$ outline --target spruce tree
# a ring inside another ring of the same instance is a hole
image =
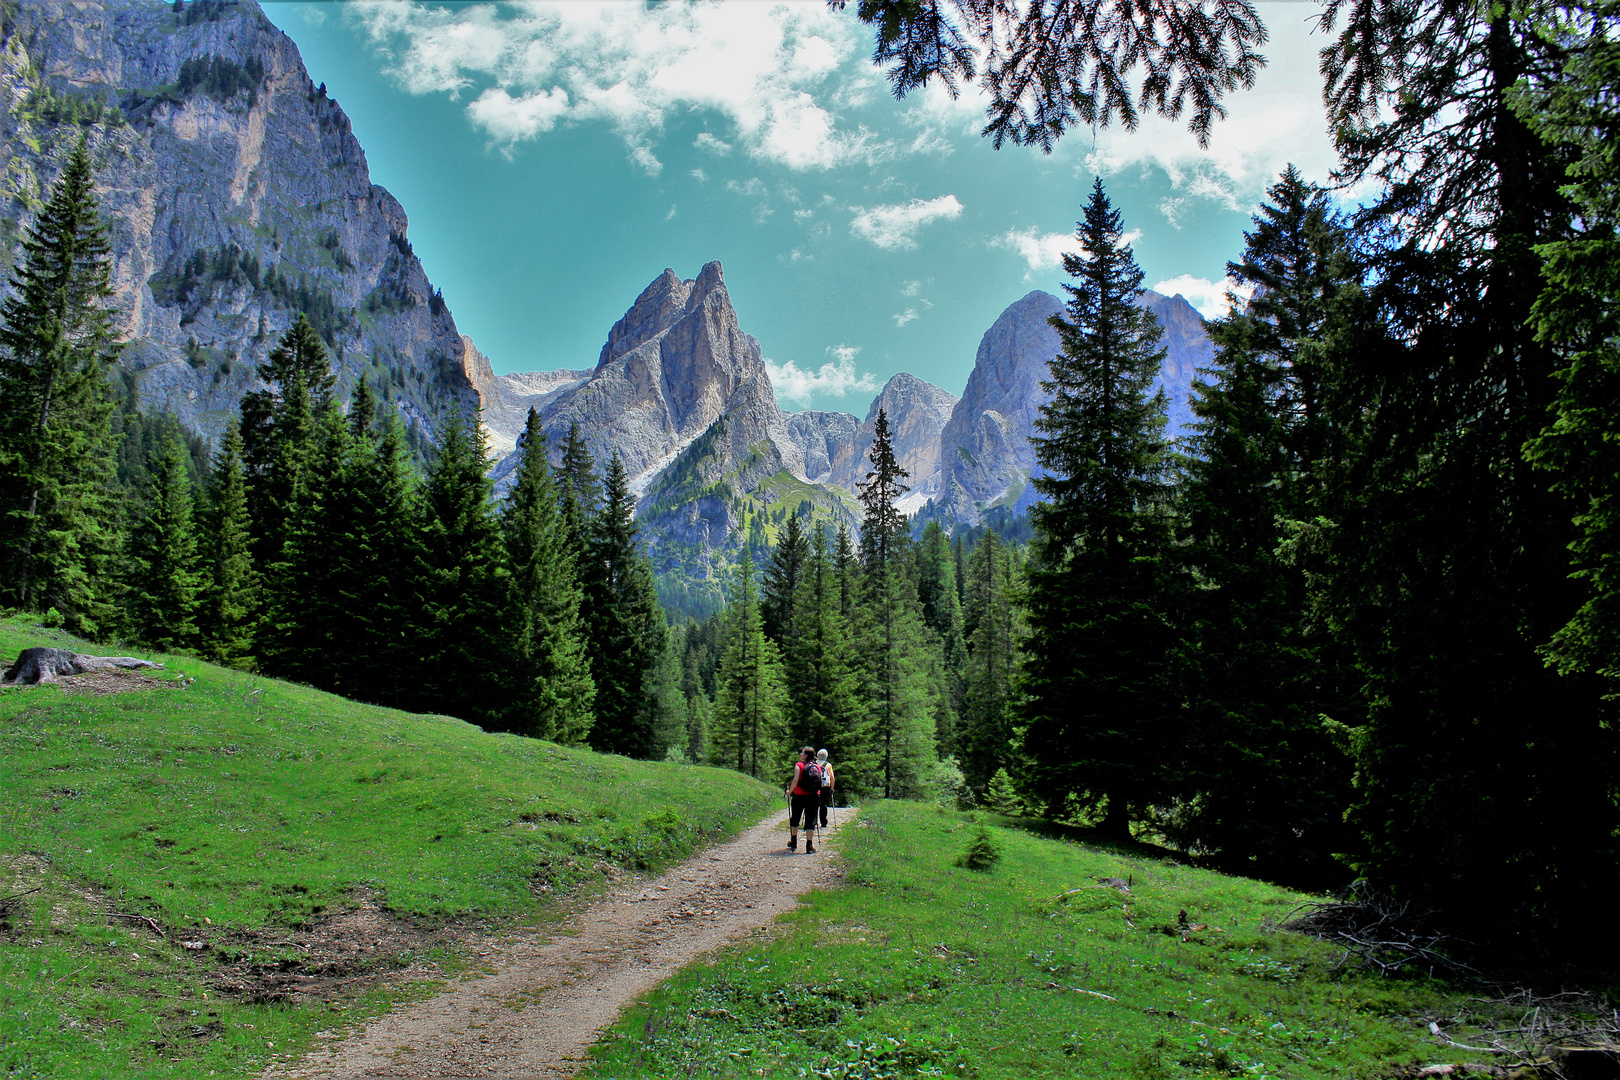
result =
[[[867,704],[872,718],[872,749],[878,760],[872,764],[883,798],[903,797],[920,793],[922,775],[936,757],[934,701],[930,692],[926,634],[914,582],[903,563],[906,551],[905,520],[896,503],[907,489],[900,481],[909,475],[895,461],[886,413],[880,408],[869,453],[872,468],[858,494],[864,509],[860,541],[862,584],[855,632],[864,666]]]
[[[197,542],[192,520],[193,492],[187,469],[186,452],[175,424],[165,438],[161,455],[150,463],[152,478],[145,515],[131,535],[128,594],[129,624],[138,638],[161,650],[173,652],[193,649],[197,643],[197,617],[201,584],[197,563]]]
[[[416,669],[430,649],[433,627],[424,617],[433,583],[422,523],[426,516],[403,424],[396,409],[383,419],[379,436],[363,459],[364,467],[355,484],[356,519],[367,523],[366,547],[359,562],[355,604],[354,640],[348,646],[354,662],[350,680],[353,694],[362,700],[420,711],[428,707],[426,687],[417,679],[400,680],[397,672]]]
[[[710,763],[732,768],[760,779],[773,778],[788,747],[789,735],[784,725],[781,659],[775,644],[765,634],[751,552],[744,548],[731,593],[724,654],[718,674],[709,745]]]
[[[871,782],[870,721],[864,714],[851,625],[841,610],[839,582],[823,529],[813,531],[795,602],[795,634],[793,650],[785,659],[788,724],[792,739],[827,749],[835,762],[840,788],[849,792],[865,790]]]
[[[0,553],[13,603],[25,608],[56,608],[76,632],[93,634],[108,609],[110,557],[117,547],[116,512],[109,497],[114,451],[108,426],[113,408],[106,372],[116,353],[111,320],[110,247],[98,207],[89,152],[82,137],[35,221],[21,239],[21,264],[10,280],[11,295],[0,306]]]
[[[1085,255],[1065,255],[1067,314],[1051,317],[1061,342],[1042,387],[1052,396],[1036,421],[1035,452],[1045,474],[1033,481],[1045,500],[1033,509],[1038,544],[1030,585],[1029,695],[1025,709],[1032,787],[1053,814],[1067,813],[1071,796],[1082,810],[1104,809],[1101,827],[1112,838],[1128,838],[1131,814],[1172,794],[1177,763],[1165,751],[1180,744],[1179,710],[1172,662],[1177,633],[1168,620],[1175,608],[1165,473],[1165,397],[1151,388],[1163,360],[1162,330],[1152,312],[1136,304],[1142,276],[1099,177],[1076,233]]]
[[[510,576],[510,613],[505,623],[511,654],[506,675],[509,686],[503,725],[509,730],[572,745],[584,742],[593,725],[595,693],[580,615],[581,594],[568,532],[547,456],[546,440],[537,413],[532,408],[516,447],[521,457],[501,521]]]
[[[587,557],[591,542],[590,526],[598,511],[601,498],[601,485],[595,470],[595,463],[577,425],[572,423],[569,430],[558,475],[558,484],[563,516],[570,539],[570,548],[579,564],[581,581],[585,578]]]
[[[251,523],[248,513],[242,437],[233,417],[215,455],[208,487],[202,549],[203,601],[199,619],[201,650],[205,657],[228,666],[248,666],[253,655],[259,596],[258,575],[251,556]]]
[[[484,725],[499,726],[503,709],[503,641],[508,630],[502,624],[510,588],[478,420],[465,417],[458,408],[451,409],[444,422],[424,490],[424,523],[426,623],[421,688],[428,708]]]
[[[780,538],[772,550],[770,562],[765,571],[761,589],[761,604],[766,634],[786,652],[791,652],[795,618],[794,597],[804,574],[804,566],[808,553],[808,543],[797,514],[790,514]]]
[[[959,758],[966,782],[976,791],[984,792],[993,776],[1015,764],[1014,730],[1016,673],[1019,659],[1011,556],[994,531],[987,531],[975,547],[967,565],[967,621],[972,628],[964,677]]]
[[[666,626],[654,589],[650,566],[637,541],[633,517],[635,502],[622,461],[616,454],[610,459],[601,506],[591,523],[584,580],[586,620],[596,694],[597,719],[589,740],[593,750],[645,758],[654,752],[654,707],[652,678],[663,650]]]
[[[1202,587],[1190,596],[1190,634],[1197,671],[1189,701],[1188,801],[1171,829],[1177,841],[1248,871],[1326,888],[1341,872],[1333,855],[1351,849],[1341,813],[1351,798],[1349,761],[1333,746],[1319,717],[1356,715],[1346,658],[1327,634],[1309,582],[1329,571],[1320,556],[1326,521],[1337,519],[1342,463],[1329,395],[1342,365],[1334,353],[1338,325],[1362,308],[1359,272],[1350,258],[1346,233],[1319,192],[1288,167],[1257,214],[1242,259],[1228,265],[1228,277],[1253,287],[1255,295],[1210,329],[1218,350],[1204,381],[1195,384],[1194,433],[1178,500],[1189,556],[1197,565]]]
[[[270,388],[244,394],[240,408],[250,514],[255,526],[254,561],[266,569],[281,559],[289,510],[296,497],[294,492],[302,467],[314,450],[318,417],[331,406],[335,378],[321,337],[302,314],[283,335],[256,373]]]

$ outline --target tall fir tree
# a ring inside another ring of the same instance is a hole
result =
[[[1165,397],[1152,389],[1163,359],[1162,329],[1153,313],[1136,303],[1143,277],[1099,177],[1075,235],[1085,255],[1065,255],[1067,314],[1051,317],[1061,342],[1042,387],[1052,396],[1036,422],[1035,449],[1044,474],[1033,481],[1044,499],[1033,511],[1038,540],[1031,575],[1028,689],[1024,715],[1031,788],[1054,814],[1102,808],[1101,829],[1112,838],[1128,838],[1131,816],[1173,793],[1177,763],[1165,753],[1180,742],[1179,703],[1173,661],[1177,635],[1167,619],[1175,607],[1165,471]]]
[[[865,715],[850,623],[843,614],[837,574],[824,529],[813,530],[795,601],[795,634],[792,651],[785,659],[788,726],[793,741],[828,749],[837,766],[840,787],[847,792],[866,790],[870,784],[870,721]]]
[[[506,625],[511,657],[506,675],[510,686],[503,725],[510,730],[571,745],[584,743],[593,725],[595,693],[580,615],[581,594],[569,534],[547,456],[546,440],[536,411],[531,409],[517,445],[521,460],[501,518],[511,585],[510,612]]]
[[[186,452],[175,424],[165,439],[161,454],[149,465],[152,478],[144,516],[131,535],[126,600],[129,626],[140,639],[166,652],[189,651],[198,644],[197,617],[201,590],[196,539],[193,520],[193,491],[187,469]]]
[[[935,697],[930,693],[926,635],[913,579],[906,569],[905,516],[898,510],[898,500],[908,489],[900,481],[909,476],[895,460],[886,412],[880,408],[868,457],[872,466],[857,494],[864,508],[860,542],[862,581],[856,636],[864,666],[865,693],[872,722],[872,747],[877,788],[886,799],[921,793],[922,776],[936,758]]]
[[[255,563],[265,570],[281,559],[286,536],[286,526],[304,464],[315,451],[318,417],[331,406],[335,378],[325,346],[313,327],[301,313],[256,371],[270,388],[244,394],[240,408],[250,515],[255,527]]]
[[[1328,888],[1343,872],[1334,855],[1352,849],[1341,812],[1350,799],[1350,764],[1319,718],[1354,716],[1357,708],[1347,661],[1314,603],[1310,582],[1328,571],[1319,554],[1338,512],[1343,455],[1330,397],[1342,378],[1343,327],[1365,317],[1359,270],[1351,257],[1346,232],[1322,194],[1290,166],[1269,191],[1249,233],[1243,258],[1228,265],[1229,279],[1251,288],[1252,297],[1210,328],[1218,352],[1195,388],[1193,437],[1178,498],[1189,556],[1197,565],[1202,587],[1189,597],[1197,674],[1189,700],[1188,798],[1169,831],[1179,842],[1250,873]]]
[[[949,714],[943,716],[937,732],[942,755],[961,756],[960,737],[954,721],[960,717],[966,684],[964,679],[968,658],[963,627],[963,614],[954,553],[949,539],[937,520],[926,525],[915,548],[917,587],[924,622],[938,638],[941,677],[947,689],[951,707]]]
[[[1592,942],[1589,915],[1620,887],[1614,722],[1605,680],[1593,673],[1547,667],[1543,649],[1583,606],[1586,583],[1568,574],[1583,505],[1525,456],[1558,397],[1566,359],[1552,342],[1540,339],[1531,308],[1542,289],[1545,245],[1570,240],[1584,225],[1565,185],[1578,148],[1543,135],[1512,108],[1522,86],[1561,77],[1572,42],[1555,30],[1563,8],[1451,1],[1415,6],[1392,0],[1343,0],[1328,5],[1324,22],[1343,29],[1322,55],[1328,112],[1346,183],[1381,182],[1353,220],[1389,339],[1360,353],[1341,414],[1353,447],[1349,471],[1359,482],[1334,535],[1330,609],[1355,655],[1369,706],[1356,740],[1357,791],[1351,817],[1366,842],[1355,867],[1370,883],[1417,907],[1442,909],[1450,928],[1466,939],[1494,941],[1521,956],[1592,958],[1609,945]]]
[[[354,669],[349,676],[353,694],[362,700],[420,711],[429,707],[425,686],[416,680],[399,680],[397,672],[416,668],[428,650],[432,626],[424,620],[433,581],[422,523],[426,516],[403,423],[397,411],[390,411],[383,421],[370,453],[363,455],[364,469],[355,486],[356,518],[368,524],[356,588],[354,638],[348,645]]]
[[[579,430],[578,423],[570,424],[558,474],[558,484],[563,516],[570,539],[570,547],[579,565],[580,578],[584,580],[591,541],[590,527],[599,509],[602,492],[594,460]]]
[[[253,655],[259,596],[258,574],[251,557],[251,532],[243,459],[243,442],[234,417],[229,423],[215,455],[207,492],[205,527],[202,531],[203,602],[198,621],[202,655],[228,666],[247,667]]]
[[[994,530],[985,533],[974,549],[967,565],[966,623],[971,627],[967,659],[964,669],[959,758],[966,782],[977,792],[984,793],[996,772],[1016,767],[1015,723],[1017,672],[1020,659],[1012,557]]]
[[[786,652],[791,652],[795,629],[795,609],[794,598],[803,577],[809,547],[798,514],[789,514],[781,536],[771,551],[770,561],[765,571],[761,587],[761,605],[766,633]]]
[[[114,451],[109,426],[113,405],[106,373],[116,354],[111,318],[110,246],[99,210],[89,149],[82,136],[35,221],[21,239],[21,264],[10,280],[11,293],[0,306],[0,549],[12,602],[24,608],[57,608],[74,631],[91,634],[110,613],[110,560],[118,546],[116,509],[110,498]]]
[[[469,417],[452,408],[444,423],[423,493],[426,601],[422,689],[430,709],[492,727],[500,724],[504,704],[502,690],[505,629],[502,622],[510,589],[485,455],[483,435],[476,415]]]
[[[583,579],[587,628],[596,692],[597,720],[589,738],[592,749],[644,758],[654,753],[654,675],[665,644],[666,624],[654,590],[650,566],[638,543],[634,515],[635,501],[622,460],[615,453],[609,463],[601,506],[591,523],[586,570]]]
[[[765,634],[758,587],[751,553],[744,549],[733,585],[725,635],[725,650],[718,674],[709,745],[710,761],[761,779],[775,777],[788,748],[788,733],[784,723],[781,657],[776,646]]]

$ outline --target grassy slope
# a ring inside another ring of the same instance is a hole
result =
[[[995,870],[982,874],[953,866],[975,831],[961,816],[918,804],[879,803],[841,841],[851,888],[819,894],[789,920],[790,932],[774,942],[737,947],[671,981],[631,1014],[598,1049],[591,1075],[602,1077],[811,1075],[831,1078],[913,1076],[1160,1078],[1202,1076],[1317,1078],[1387,1075],[1393,1062],[1457,1060],[1457,1052],[1436,1048],[1416,1016],[1452,1016],[1462,996],[1430,982],[1386,982],[1361,973],[1335,949],[1274,927],[1304,897],[1264,883],[1202,871],[1166,860],[1037,837],[1013,828],[991,829],[1006,854]],[[1085,889],[1058,903],[1059,894],[1112,876],[1132,879],[1129,923],[1113,888]],[[1181,910],[1209,927],[1184,943],[1174,928]]]
[[[165,675],[193,674],[193,684],[96,697],[44,687],[0,693],[0,897],[41,886],[14,901],[0,931],[0,1073],[7,1077],[125,1077],[241,1073],[308,1044],[315,1031],[382,1007],[408,987],[327,1006],[276,1007],[223,1000],[209,989],[219,948],[199,955],[180,948],[183,938],[243,941],[240,931],[305,924],[349,907],[361,886],[398,918],[521,917],[544,913],[533,886],[548,898],[591,887],[609,868],[658,866],[758,815],[773,801],[767,788],[729,771],[626,760],[483,731],[454,719],[400,713],[186,659],[151,656],[169,662]],[[111,652],[17,620],[0,622],[0,659],[30,644],[57,644],[90,652]],[[92,916],[100,903],[155,919],[171,933],[163,940],[135,921]],[[298,952],[249,943],[255,962],[270,966],[297,958]],[[453,971],[457,957],[429,957]],[[378,958],[399,966],[419,957]]]

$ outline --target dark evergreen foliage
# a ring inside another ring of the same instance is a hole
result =
[[[1037,539],[1031,581],[1028,701],[1024,712],[1031,788],[1054,814],[1070,813],[1072,807],[1104,807],[1103,831],[1127,839],[1130,818],[1176,793],[1179,765],[1166,751],[1183,743],[1176,677],[1175,573],[1168,515],[1164,394],[1151,390],[1164,356],[1158,319],[1134,302],[1143,278],[1099,178],[1076,233],[1086,255],[1065,255],[1067,316],[1052,316],[1062,342],[1043,387],[1052,396],[1036,423],[1035,448],[1044,474],[1033,481],[1046,500],[1035,508]]]
[[[0,554],[11,600],[24,608],[57,608],[72,629],[91,634],[110,613],[110,559],[116,547],[116,508],[110,499],[114,452],[108,425],[114,402],[105,373],[116,352],[111,326],[109,244],[99,211],[89,150],[82,138],[53,186],[50,198],[22,239],[20,266],[11,279],[11,294],[0,307]]]

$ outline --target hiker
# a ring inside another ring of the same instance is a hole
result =
[[[828,826],[829,811],[834,801],[835,774],[828,758],[828,751],[824,748],[817,752],[817,763],[821,773],[822,782],[819,794],[819,809],[820,825],[825,830]]]
[[[822,778],[814,747],[806,746],[801,752],[799,760],[795,763],[793,776],[785,793],[790,796],[790,839],[788,845],[789,851],[796,851],[800,818],[803,817],[806,840],[806,853],[814,853],[813,835],[816,824]]]

